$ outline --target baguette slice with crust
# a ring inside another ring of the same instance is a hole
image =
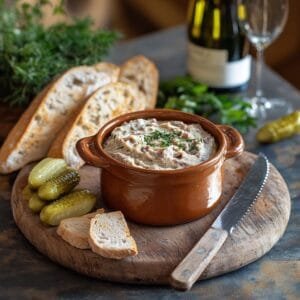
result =
[[[64,158],[68,165],[77,169],[84,165],[84,162],[79,155],[76,149],[76,142],[80,139],[86,136],[90,136],[96,134],[102,125],[113,118],[121,114],[137,110],[144,109],[145,100],[135,86],[126,83],[116,82],[107,85],[99,89],[90,96],[84,104],[69,121],[60,132],[51,147],[48,153],[48,157],[57,157]]]
[[[71,245],[77,248],[82,249],[90,249],[88,241],[89,232],[90,224],[91,219],[98,214],[104,213],[104,209],[98,209],[97,211],[90,213],[80,217],[75,217],[62,220],[59,225],[57,229],[57,234],[63,239]]]
[[[129,82],[137,85],[140,92],[146,96],[146,108],[151,109],[155,108],[156,103],[157,99],[158,87],[159,74],[157,69],[154,63],[150,60],[144,56],[138,55],[126,61],[121,67],[120,75],[119,80],[122,82]]]
[[[28,163],[32,161],[38,160],[46,156],[49,147],[59,131],[65,124],[72,114],[85,100],[88,95],[98,88],[111,82],[117,81],[118,71],[117,67],[113,67],[116,72],[106,73],[107,65],[103,63],[95,66],[82,66],[73,68],[67,71],[59,77],[39,94],[21,117],[9,134],[0,151],[0,173],[6,174],[18,170]]]
[[[136,255],[138,252],[135,240],[133,238],[130,234],[126,221],[121,211],[109,212],[111,213],[98,214],[93,218],[91,219],[89,235],[89,243],[91,247],[92,251],[102,256],[107,258],[120,259],[130,256]]]

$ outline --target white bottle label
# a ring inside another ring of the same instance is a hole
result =
[[[219,88],[230,88],[239,86],[247,82],[250,78],[251,59],[250,54],[240,60],[232,62],[228,62],[228,54],[227,50],[211,49],[206,48],[190,43],[188,45],[188,64],[187,62],[188,73],[195,79],[212,87]]]

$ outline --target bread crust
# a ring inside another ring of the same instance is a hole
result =
[[[48,126],[48,129],[53,128],[53,135],[46,137],[49,142],[54,139],[56,134],[59,129],[54,122],[49,122],[49,115],[47,112],[47,107],[46,102],[50,96],[55,94],[58,85],[66,79],[68,75],[76,74],[76,72],[85,72],[88,74],[95,67],[84,66],[80,66],[69,69],[51,83],[35,98],[10,132],[0,150],[0,173],[7,174],[19,169],[29,162],[39,159],[45,156],[49,147],[47,144],[43,143],[44,150],[40,147],[40,153],[36,152],[32,154],[31,148],[39,144],[39,139],[35,137],[38,133],[34,132],[32,127],[34,120],[37,115],[43,120],[43,124],[40,126]],[[100,73],[102,68],[104,68],[104,63],[96,65],[94,70]],[[114,68],[112,72],[117,81],[118,69]],[[18,162],[12,159],[13,155],[19,157]],[[75,106],[71,109],[75,110]],[[63,114],[60,118],[64,118]]]
[[[71,230],[70,228],[71,227],[73,222],[74,225],[76,222],[78,227],[78,223],[87,223],[82,225],[90,227],[89,226],[90,221],[95,215],[99,214],[104,213],[104,209],[99,209],[96,211],[88,214],[81,217],[79,217],[69,218],[61,221],[56,231],[59,236],[68,243],[74,247],[81,249],[90,249],[90,246],[88,241],[89,231],[76,232]]]
[[[118,79],[132,85],[139,86],[134,80],[127,80],[125,75],[127,71],[134,73],[137,71],[137,67],[141,64],[147,71],[142,80],[151,80],[151,91],[147,95],[141,86],[141,91],[137,89],[136,96],[141,103],[134,102],[135,107],[131,107],[126,111],[120,108],[120,113],[123,113],[146,108],[154,108],[156,101],[156,97],[158,86],[158,72],[155,65],[148,59],[141,55],[132,58],[124,63],[121,69],[116,65],[109,63],[100,63],[91,67],[85,66],[74,67],[68,70],[54,80],[38,94],[10,132],[0,150],[0,173],[7,174],[19,169],[27,163],[45,157],[45,150],[51,150],[47,152],[49,157],[65,157],[68,150],[68,146],[66,142],[70,137],[69,134],[78,120],[84,107],[84,99],[78,103],[79,107],[75,110],[75,108],[69,113],[71,114],[61,130],[57,130],[57,126],[49,118],[46,107],[46,102],[48,98],[55,93],[59,82],[68,75],[79,70],[83,70],[93,68],[98,72],[102,72],[107,74],[111,78],[111,82],[116,82]],[[38,113],[43,120],[43,126],[49,126],[48,129],[55,128],[50,136],[44,135],[44,142],[38,147],[39,141],[34,130],[33,122]],[[49,147],[48,142],[55,140]],[[116,112],[115,116],[119,115]]]
[[[34,99],[30,104],[26,110],[21,116],[15,126],[11,129],[2,146],[0,149],[0,174],[7,174],[13,171],[6,167],[5,163],[7,159],[10,154],[21,142],[22,136],[29,126],[32,119],[39,106],[48,93],[52,86],[57,80],[57,79],[47,85]]]
[[[112,63],[106,62],[101,62],[99,63],[94,65],[94,68],[98,71],[102,71],[106,73],[112,78],[112,82],[116,82],[117,81],[120,74],[120,70],[119,66],[116,65]]]
[[[47,154],[47,157],[56,158],[62,158],[64,157],[63,153],[64,143],[66,137],[71,129],[75,123],[83,108],[86,103],[85,103],[80,107],[78,108],[76,112],[74,112],[65,125],[59,132],[57,136],[51,145],[49,150]]]
[[[130,249],[118,249],[120,250],[107,249],[99,248],[98,246],[90,236],[89,238],[89,243],[90,247],[93,252],[98,254],[103,257],[107,258],[120,260],[129,256],[134,256],[138,254],[138,252],[136,244],[133,238],[132,237],[128,238],[131,239],[132,244],[132,248]]]
[[[99,215],[97,215],[91,219],[89,235],[89,237],[88,241],[92,251],[104,257],[114,259],[122,259],[129,256],[133,256],[138,254],[137,246],[135,241],[131,235],[123,214],[119,211],[116,211],[108,214],[113,215],[118,215],[122,217],[125,227],[124,229],[127,241],[129,241],[131,246],[129,247],[131,248],[123,249],[114,249],[102,247],[98,242],[97,244],[97,238],[94,232],[94,224],[97,223],[97,219]]]
[[[123,96],[117,100],[123,100],[114,109],[110,111],[111,115],[108,114],[106,118],[100,116],[100,112],[98,120],[97,130],[106,122],[115,117],[123,113],[144,109],[144,101],[140,101],[144,96],[139,94],[139,92],[136,87],[128,83],[116,82],[104,86],[95,91],[74,114],[60,132],[54,142],[53,142],[47,155],[49,157],[64,158],[71,167],[78,169],[84,164],[83,160],[75,161],[71,159],[71,154],[74,155],[71,148],[75,148],[75,142],[69,142],[73,141],[76,136],[76,127],[79,126],[88,128],[85,130],[81,129],[81,134],[85,131],[85,136],[96,134],[96,130],[89,128],[92,126],[87,122],[85,117],[89,114],[88,107],[96,103],[103,107],[107,105],[101,102],[104,98],[99,99],[100,95],[103,95],[106,91],[115,90],[116,92],[123,91],[127,91],[127,96]],[[129,99],[133,100],[129,103]],[[84,137],[82,136],[78,138]]]
[[[158,87],[159,79],[159,73],[157,68],[155,64],[149,59],[142,55],[137,55],[126,61],[122,64],[120,72],[119,80],[123,82],[129,82],[137,84],[140,91],[145,94],[146,98],[146,103],[145,105],[147,109],[151,109],[155,108],[157,100]],[[147,82],[150,83],[152,87],[150,91],[146,91],[145,86]],[[143,76],[142,83],[137,81],[137,76]],[[142,64],[142,68],[140,67]]]
[[[84,109],[84,107],[88,105],[88,102],[92,100],[94,95],[97,91],[97,90],[89,96],[84,102],[72,115],[65,125],[60,131],[50,147],[50,148],[47,154],[48,157],[59,158],[65,158],[63,157],[68,154],[66,152],[67,150],[66,141],[70,132],[71,132],[81,115],[81,113]],[[111,83],[117,82],[119,76],[120,70],[118,66],[111,63],[102,62],[93,66],[97,71],[101,71],[107,73],[111,78]]]

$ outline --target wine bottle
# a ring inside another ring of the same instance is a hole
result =
[[[194,79],[206,84],[215,91],[228,92],[236,92],[244,90],[247,88],[250,75],[251,59],[249,53],[249,45],[239,26],[238,18],[243,18],[243,10],[238,7],[235,0],[193,0],[190,4],[188,31],[188,36],[189,40],[188,47],[188,57],[187,68],[188,72]]]

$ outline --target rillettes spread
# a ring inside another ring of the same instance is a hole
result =
[[[124,123],[120,126],[115,128],[104,143],[104,150],[115,159],[128,165],[145,169],[160,170],[172,170],[185,168],[191,166],[196,165],[209,159],[214,155],[217,147],[214,137],[206,131],[198,124],[185,124],[184,122],[174,120],[160,121],[154,118],[149,119],[137,119]]]

